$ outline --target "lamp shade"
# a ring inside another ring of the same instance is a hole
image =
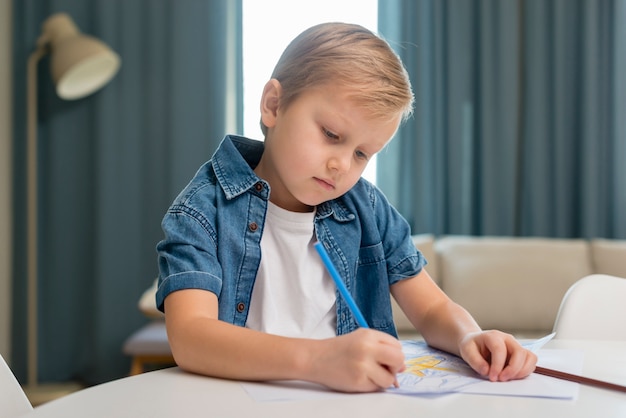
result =
[[[64,13],[58,13],[45,20],[42,29],[42,36],[50,45],[51,56],[50,61],[52,77],[55,84],[57,93],[61,98],[69,100],[82,98],[96,91],[105,85],[117,72],[120,66],[120,57],[105,44],[97,39],[81,33],[70,17]]]

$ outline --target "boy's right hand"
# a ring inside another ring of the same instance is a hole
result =
[[[310,380],[317,382],[336,390],[347,392],[369,392],[387,389],[397,383],[396,374],[405,370],[404,356],[400,341],[385,333],[369,329],[361,328],[349,334],[325,340],[319,340],[319,344],[312,344],[309,360]]]

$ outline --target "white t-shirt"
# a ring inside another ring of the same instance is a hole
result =
[[[267,216],[261,241],[261,261],[252,294],[246,327],[281,336],[323,339],[336,336],[336,299],[335,286],[313,245],[316,241],[313,220],[316,212],[304,213],[289,212],[269,202]]]

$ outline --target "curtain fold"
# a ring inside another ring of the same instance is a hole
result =
[[[44,1],[14,1],[15,151],[15,265],[12,351],[16,374],[22,379],[26,372],[25,229],[25,64],[39,34],[42,21],[56,11],[68,12],[82,32],[99,37],[122,57],[121,71],[104,89],[84,99],[68,102],[56,97],[49,73],[47,57],[39,65],[39,188],[40,202],[39,377],[41,382],[75,379],[91,384],[127,375],[130,361],[122,352],[123,340],[148,320],[136,309],[139,297],[157,275],[155,245],[161,237],[160,221],[170,203],[226,134],[242,132],[241,1],[97,0],[48,0]]]
[[[379,30],[403,59],[411,77],[416,97],[414,117],[404,126],[378,160],[378,184],[410,222],[415,233],[565,237],[586,237],[626,238],[626,180],[624,165],[626,161],[626,132],[623,117],[626,112],[625,72],[626,50],[624,31],[626,20],[624,0],[607,0],[592,2],[581,0],[418,0],[379,0]]]

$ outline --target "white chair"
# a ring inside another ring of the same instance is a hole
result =
[[[0,356],[0,417],[3,418],[16,417],[20,415],[25,414],[33,409],[32,406],[11,370],[1,355]]]
[[[558,312],[554,327],[555,338],[564,339],[626,340],[626,279],[614,276],[599,274],[594,274],[583,278],[571,286],[563,298]]]

